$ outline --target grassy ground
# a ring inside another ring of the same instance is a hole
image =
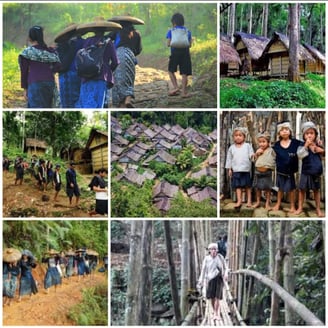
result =
[[[300,83],[293,83],[283,80],[270,80],[262,81],[250,76],[238,79],[228,78],[221,79],[220,84],[220,104],[221,108],[325,108],[325,76],[321,76],[312,74],[308,74]]]

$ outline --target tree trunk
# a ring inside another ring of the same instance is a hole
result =
[[[257,262],[257,256],[260,243],[260,241],[261,221],[255,221],[254,223],[256,226],[256,231],[254,237],[253,249],[252,251],[251,266],[254,266]],[[246,308],[245,316],[243,317],[247,318],[251,315],[250,312],[250,306],[254,288],[254,278],[250,277],[248,285],[247,296],[245,302],[247,307]]]
[[[194,290],[196,290],[196,279],[197,281],[195,266],[196,268],[195,261],[195,246],[193,237],[194,221],[190,221],[189,228],[190,232],[189,230],[189,280],[188,278],[189,284],[189,289]]]
[[[233,41],[233,35],[235,31],[235,15],[236,5],[234,2],[229,8],[229,21],[228,36],[231,42]]]
[[[179,299],[177,283],[176,278],[176,273],[174,261],[173,256],[173,251],[171,235],[170,230],[170,221],[164,221],[164,229],[166,245],[168,263],[169,267],[169,273],[171,292],[172,298],[175,317],[176,323],[176,325],[180,325],[182,320],[181,319],[181,314],[179,306]]]
[[[253,8],[252,4],[249,4],[249,12],[248,27],[248,33],[251,34],[252,32],[253,16]]]
[[[183,220],[182,225],[182,238],[181,261],[181,287],[180,304],[181,314],[183,318],[187,315],[188,309],[188,302],[187,298],[188,290],[188,283],[189,261],[189,227],[190,221]]]
[[[287,291],[274,281],[263,275],[257,272],[252,270],[243,269],[232,273],[234,273],[250,275],[254,277],[261,282],[272,289],[275,293],[289,305],[291,309],[295,311],[308,325],[318,326],[322,326],[326,325],[301,303],[295,298],[287,292]]]
[[[139,303],[139,293],[141,269],[140,262],[141,264],[141,249],[142,227],[142,221],[132,220],[131,227],[130,246],[129,263],[128,267],[127,286],[126,304],[125,313],[125,326],[135,325],[138,323]]]
[[[140,307],[139,318],[138,325],[150,325],[151,323],[152,294],[152,270],[153,272],[152,263],[152,250],[153,228],[153,221],[149,220],[143,221],[142,244],[141,246],[142,254],[141,282],[139,292],[139,297]]]
[[[241,228],[240,243],[241,247],[240,254],[239,268],[245,268],[246,266],[247,249],[248,245],[248,235],[244,233],[248,230],[248,225],[249,221],[241,221]],[[244,308],[245,303],[246,289],[246,277],[244,276],[239,277],[241,278],[239,284],[239,297],[240,302],[239,306],[242,316],[244,316],[245,310],[245,306]]]
[[[269,4],[268,3],[264,3],[263,6],[263,10],[262,31],[262,35],[265,37],[267,37],[268,23],[269,8]]]
[[[289,34],[289,59],[288,76],[288,80],[294,82],[300,82],[299,63],[298,55],[299,53],[299,4],[289,4],[289,15],[290,19]]]
[[[286,221],[285,242],[285,246],[286,254],[284,258],[283,265],[284,268],[283,285],[287,292],[289,292],[293,297],[295,294],[295,277],[294,273],[293,250],[292,226],[292,221]],[[291,309],[288,304],[285,303],[285,326],[292,326],[297,324],[295,314]]]
[[[276,241],[275,236],[274,225],[274,221],[270,220],[268,222],[268,231],[269,251],[269,274],[270,278],[273,278],[274,274],[275,259]]]
[[[284,238],[285,234],[286,220],[285,222],[284,220],[280,222],[280,227],[279,242],[278,247],[275,258],[275,266],[274,270],[273,279],[277,284],[280,284],[280,280],[282,269],[282,265],[285,254],[284,245]],[[278,325],[279,323],[279,299],[278,295],[274,292],[272,292],[271,297],[271,308],[270,321],[270,325]]]

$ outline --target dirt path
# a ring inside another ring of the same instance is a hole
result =
[[[27,296],[22,297],[21,303],[15,299],[10,306],[3,306],[3,325],[18,326],[52,326],[54,325],[71,326],[76,324],[71,320],[67,316],[71,307],[79,303],[82,299],[82,289],[98,285],[106,281],[106,274],[97,272],[90,280],[90,277],[81,278],[80,282],[77,282],[77,277],[72,277],[69,283],[65,278],[61,287],[58,287],[56,293],[53,286],[52,288],[51,286],[49,294],[46,294],[44,288],[39,286],[39,292],[31,297]],[[42,285],[42,281],[38,283]]]
[[[150,56],[146,56],[140,57],[139,63],[136,67],[135,92],[134,106],[137,108],[217,108],[217,80],[216,63],[213,63],[213,70],[202,76],[195,76],[189,77],[188,88],[188,92],[192,96],[189,98],[182,98],[180,95],[176,96],[168,96],[171,85],[167,70],[167,63],[168,59],[162,57],[157,59]],[[22,96],[22,91],[18,90],[13,90],[5,96],[5,108],[22,108],[27,107]],[[181,85],[181,75],[177,73],[178,84]]]
[[[80,204],[78,208],[69,206],[68,198],[63,187],[58,196],[58,202],[53,202],[54,190],[49,184],[47,192],[40,191],[36,184],[36,180],[28,174],[24,174],[24,181],[22,185],[14,185],[15,174],[10,172],[4,172],[3,177],[3,217],[90,217],[89,212],[90,207],[95,201],[93,196],[87,199],[81,199]],[[44,196],[48,197],[48,200],[41,200]],[[73,199],[73,204],[75,204],[75,199]]]

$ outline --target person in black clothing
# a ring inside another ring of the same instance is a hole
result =
[[[21,186],[23,182],[24,173],[24,169],[23,158],[21,157],[17,157],[15,161],[14,168],[15,166],[16,175],[15,184],[16,186],[19,181],[19,183]]]
[[[57,197],[61,189],[62,182],[61,180],[60,169],[60,165],[58,164],[56,164],[54,174],[53,180],[53,184],[55,189],[55,194],[54,199],[55,203],[57,201]]]
[[[140,54],[142,50],[141,37],[140,33],[135,29],[134,24],[144,24],[144,22],[136,18],[127,16],[121,16],[122,20],[117,20],[115,18],[109,19],[121,24],[122,30],[110,34],[111,39],[114,41],[114,44],[120,64],[119,64],[114,73],[115,82],[112,91],[112,102],[114,107],[129,108],[133,108],[132,100],[134,97],[135,68],[137,61],[136,57]]]
[[[66,192],[69,198],[69,203],[70,207],[72,204],[72,200],[74,195],[76,196],[76,206],[78,206],[79,202],[80,194],[80,190],[78,185],[77,182],[75,167],[75,163],[73,162],[71,162],[69,167],[67,171],[66,172]]]
[[[104,179],[107,174],[107,170],[103,168],[102,168],[98,170],[97,174],[92,180],[89,186],[91,190],[95,191],[96,195],[96,206],[95,210],[96,214],[107,215],[108,215],[108,193],[107,184],[105,180]]]

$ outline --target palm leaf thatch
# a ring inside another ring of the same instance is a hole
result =
[[[252,34],[248,34],[243,32],[237,32],[234,34],[235,40],[234,45],[237,46],[238,42],[243,42],[251,59],[256,60],[258,60],[262,55],[263,51],[269,42],[271,40],[265,37]]]
[[[268,52],[269,49],[272,44],[278,41],[281,41],[285,47],[287,52],[288,50],[289,52],[289,39],[287,36],[277,32],[274,32],[273,36],[269,42],[266,46],[263,52],[263,54]],[[312,56],[310,52],[303,46],[300,43],[299,48],[298,59],[300,60],[314,62],[315,60]]]
[[[220,40],[220,64],[224,64],[235,63],[241,64],[241,61],[238,53],[235,48],[234,48],[230,42],[222,40]]]
[[[308,44],[304,43],[303,45],[311,54],[314,58],[319,60],[323,62],[325,65],[325,55],[322,54],[319,50],[312,46]]]

